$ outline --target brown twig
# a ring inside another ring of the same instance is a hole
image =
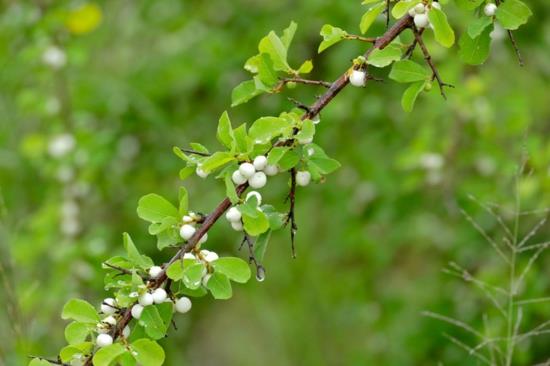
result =
[[[255,255],[254,250],[254,242],[250,236],[251,235],[249,235],[245,233],[242,241],[239,247],[239,250],[241,250],[245,243],[247,246],[249,254],[249,263],[250,263],[254,264],[256,271],[256,278],[260,278],[261,274],[261,273],[265,273],[265,269],[264,268],[258,261]]]
[[[181,151],[185,153],[190,154],[207,157],[211,156],[211,154],[197,151],[193,149],[181,148],[180,149]]]
[[[447,99],[444,91],[444,87],[449,87],[453,88],[454,86],[450,84],[443,82],[443,81],[437,69],[437,68],[433,62],[431,55],[424,42],[420,33],[417,28],[413,25],[412,27],[416,42],[420,47],[427,63],[432,71],[432,80],[437,80],[441,94],[444,99]]]
[[[280,92],[285,85],[292,82],[297,83],[309,85],[321,86],[326,88],[330,88],[331,84],[332,83],[324,81],[318,80],[305,79],[303,78],[296,77],[292,78],[284,78],[279,81],[279,83],[272,89],[276,92]]]
[[[295,217],[295,203],[296,181],[296,168],[292,168],[290,171],[291,177],[291,183],[289,193],[286,200],[290,202],[289,210],[285,222],[285,226],[290,223],[291,250],[293,258],[296,258],[295,241],[295,237],[298,230]]]
[[[195,247],[199,241],[225,212],[231,205],[229,198],[225,198],[218,205],[206,218],[201,226],[189,240],[181,245],[177,253],[163,266],[163,270],[157,278],[149,282],[148,287],[153,290],[160,287],[168,278],[166,274],[166,270],[169,266]],[[312,119],[349,83],[348,76],[348,70],[346,70],[338,79],[334,81],[325,93],[310,107],[308,112],[304,114],[303,119]],[[383,49],[397,37],[402,32],[411,26],[412,22],[412,18],[407,15],[399,20],[380,37],[379,37],[371,48],[365,52],[364,56],[367,58],[374,49]],[[123,313],[122,317],[112,331],[113,339],[117,339],[121,335],[124,328],[132,319],[131,312],[132,304]],[[242,195],[248,187],[247,183],[236,187],[236,192],[238,196]],[[85,361],[84,366],[88,366],[92,365],[93,353]]]

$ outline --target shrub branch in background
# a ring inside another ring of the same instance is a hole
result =
[[[428,35],[443,47],[452,47],[455,42],[455,34],[440,3],[430,0],[366,0],[362,2],[369,7],[360,21],[360,30],[364,35],[379,16],[385,13],[387,29],[379,38],[355,35],[328,24],[321,28],[322,41],[318,49],[319,54],[344,39],[372,44],[367,51],[353,60],[352,64],[333,83],[303,77],[312,71],[313,63],[308,59],[295,69],[288,64],[287,54],[297,28],[294,22],[279,35],[272,31],[260,41],[257,54],[247,60],[244,67],[253,77],[237,86],[232,93],[232,106],[236,106],[264,93],[279,93],[300,84],[327,89],[311,106],[294,100],[295,107],[276,116],[262,116],[248,127],[244,123],[234,128],[227,111],[220,116],[216,137],[224,149],[212,152],[199,143],[191,143],[189,148],[174,148],[174,153],[186,163],[179,173],[181,180],[195,174],[204,180],[211,175],[225,184],[226,196],[208,215],[190,210],[187,190],[181,186],[177,206],[157,194],[148,194],[139,200],[137,211],[139,217],[150,223],[148,232],[156,237],[158,250],[174,250],[175,254],[165,263],[157,265],[148,257],[140,253],[129,234],[125,233],[123,239],[127,255],[111,258],[105,262],[105,288],[114,294],[102,302],[99,310],[82,299],[72,299],[63,307],[62,318],[73,321],[64,329],[67,344],[54,359],[35,358],[30,361],[32,366],[53,364],[106,366],[115,364],[156,366],[164,363],[164,351],[157,341],[165,337],[171,325],[174,312],[186,314],[192,307],[190,297],[203,296],[209,293],[216,299],[229,299],[232,295],[232,282],[245,283],[251,278],[250,262],[255,266],[257,280],[264,281],[266,269],[261,264],[273,231],[289,227],[293,256],[295,252],[294,240],[298,229],[295,214],[297,190],[313,182],[321,182],[341,165],[313,142],[321,111],[349,84],[361,88],[374,79],[368,69],[391,67],[389,79],[408,84],[401,101],[404,110],[411,111],[420,92],[430,90],[433,80],[437,82],[442,96],[450,85],[445,83],[433,60],[424,39]],[[479,14],[460,38],[460,56],[466,64],[481,64],[488,58],[490,34],[497,22],[509,32],[515,48],[516,44],[511,32],[526,22],[532,12],[519,0],[490,3],[483,0],[455,0],[458,5]],[[220,257],[214,252],[204,249],[210,228],[224,215],[233,229],[244,233],[242,246],[246,245],[249,253],[249,263],[237,257]],[[257,189],[263,188],[271,177],[280,174],[289,175],[288,212],[280,212],[264,201]],[[427,67],[414,60],[416,46]],[[404,41],[406,32],[410,32],[411,42]],[[390,26],[390,14],[397,20]]]

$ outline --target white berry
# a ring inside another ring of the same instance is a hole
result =
[[[256,170],[253,164],[246,162],[244,163],[242,163],[239,167],[239,171],[242,176],[248,179],[248,178],[252,177]]]
[[[113,338],[108,334],[99,334],[96,339],[96,343],[99,348],[109,346],[113,343]]]
[[[231,207],[227,212],[225,216],[226,216],[226,219],[230,222],[237,222],[241,220],[242,216],[241,212],[235,207]]]
[[[209,174],[209,173],[205,171],[199,166],[198,165],[196,169],[196,173],[199,177],[204,178],[206,178]]]
[[[255,172],[253,176],[248,179],[248,182],[251,188],[258,189],[262,188],[266,185],[267,181],[266,173],[262,172]]]
[[[100,308],[101,308],[101,312],[107,315],[111,315],[114,314],[116,310],[115,305],[116,307],[116,301],[112,298],[107,298],[103,300],[103,301]]]
[[[484,14],[487,16],[491,17],[495,15],[497,10],[497,5],[493,3],[488,3],[484,8]]]
[[[219,258],[218,254],[212,251],[204,250],[202,250],[201,253],[206,261],[209,262],[215,261],[215,260],[219,259]]]
[[[441,4],[438,2],[437,1],[433,1],[431,5],[431,7],[436,9],[441,10]]]
[[[125,328],[123,330],[122,334],[124,338],[128,338],[130,335],[130,333],[131,331],[129,326],[125,326]]]
[[[203,233],[205,234],[199,239],[198,243],[199,245],[204,243],[206,242],[208,238],[208,234],[207,233]]]
[[[144,308],[143,306],[139,304],[135,304],[132,308],[131,310],[131,314],[133,318],[138,319],[140,318]]]
[[[194,260],[196,259],[194,255],[191,253],[188,252],[184,254],[183,259],[190,259]]]
[[[349,78],[350,83],[354,86],[358,87],[362,87],[365,86],[366,82],[366,72],[358,70],[353,70]]]
[[[194,235],[196,230],[194,226],[188,224],[184,224],[180,229],[180,235],[184,240],[188,240],[189,239]]]
[[[428,15],[424,13],[425,14],[418,14],[414,16],[414,22],[416,27],[419,28],[424,28],[428,26],[429,24],[429,20]]]
[[[187,215],[184,215],[182,219],[183,222],[186,223],[190,223],[194,221],[194,220],[191,216]]]
[[[415,13],[418,14],[423,14],[425,12],[425,8],[424,4],[420,3],[416,5],[414,9],[415,9]]]
[[[146,307],[144,306],[152,305],[154,301],[153,297],[151,293],[145,293],[140,296],[138,301],[141,306]]]
[[[264,173],[269,176],[273,176],[277,174],[278,172],[278,168],[276,165],[272,165],[268,164],[264,169]]]
[[[257,202],[258,206],[261,205],[262,199],[262,197],[260,193],[256,191],[250,191],[246,196],[246,200],[249,200],[252,196],[256,197]]]
[[[112,316],[108,316],[102,320],[103,323],[108,324],[112,326],[115,326],[117,322],[115,318]]]
[[[175,306],[176,311],[180,313],[184,313],[188,312],[191,309],[192,305],[191,300],[187,297],[181,297],[176,301]]]
[[[247,183],[247,178],[242,175],[239,169],[237,171],[236,169],[232,175],[232,180],[236,185],[240,185],[245,183],[246,181]]]
[[[310,183],[311,177],[311,176],[310,172],[306,171],[298,171],[296,174],[295,179],[296,177],[296,184],[300,186],[306,186]]]
[[[254,167],[256,170],[257,171],[263,170],[267,165],[267,159],[265,156],[261,155],[260,155],[256,157],[253,162]]]
[[[232,228],[236,231],[243,231],[243,226],[242,222],[238,221],[234,222],[231,222],[231,224]]]
[[[148,272],[150,277],[153,278],[157,278],[162,272],[162,268],[159,266],[152,266],[149,270]]]
[[[416,7],[412,7],[408,12],[409,16],[414,17],[416,15],[415,8]]]
[[[154,290],[152,294],[153,300],[155,304],[159,304],[163,303],[166,299],[167,298],[167,294],[165,290],[162,288],[156,288],[158,289]]]

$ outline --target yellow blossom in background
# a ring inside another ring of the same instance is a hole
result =
[[[102,18],[102,13],[101,9],[97,4],[93,3],[84,3],[84,4],[70,11],[68,15],[65,23],[70,32],[74,34],[83,34],[88,33],[94,30],[98,27],[101,22]]]

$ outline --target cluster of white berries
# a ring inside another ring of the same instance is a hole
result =
[[[429,18],[427,13],[428,9],[423,3],[419,3],[413,7],[409,10],[409,15],[414,18],[414,23],[417,28],[421,29],[430,26]],[[431,7],[440,10],[442,6],[436,1],[431,2]]]
[[[102,301],[101,308],[101,312],[105,314],[106,316],[102,321],[98,323],[96,328],[98,335],[96,339],[96,343],[98,347],[105,347],[111,345],[113,342],[113,337],[109,334],[113,328],[117,325],[117,320],[116,316],[117,304],[115,299],[111,298],[107,298]],[[128,338],[130,334],[130,330],[129,326],[125,326],[122,332],[123,338]]]
[[[243,231],[242,215],[237,207],[233,206],[227,212],[225,216],[230,223],[232,227],[235,231]],[[256,191],[251,191],[246,194],[245,201],[249,200],[252,197],[256,197],[257,205],[260,206],[262,202],[262,197],[260,193]]]
[[[489,17],[495,16],[497,9],[497,5],[494,3],[487,3],[484,8],[484,14]]]
[[[265,186],[267,182],[267,176],[273,176],[277,174],[278,170],[277,166],[268,164],[267,157],[263,155],[256,156],[252,163],[246,162],[241,163],[238,169],[233,172],[232,176],[232,180],[237,186],[247,182],[253,189],[259,189]]]
[[[196,229],[195,225],[200,218],[200,216],[193,212],[189,212],[189,214],[183,216],[182,220],[183,224],[180,228],[179,234],[181,238],[185,240],[189,240],[195,233]],[[198,243],[200,245],[207,241],[208,237],[208,233],[204,233],[204,234],[201,238]]]

